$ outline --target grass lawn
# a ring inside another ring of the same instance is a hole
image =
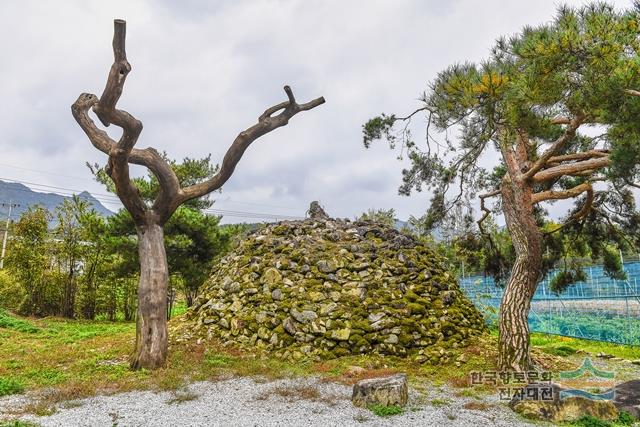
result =
[[[469,372],[492,370],[496,355],[496,337],[494,332],[480,339],[465,350],[467,361],[463,363],[453,361],[449,366],[429,366],[394,357],[352,356],[321,362],[304,362],[290,363],[271,358],[263,358],[234,349],[220,347],[210,342],[204,344],[188,343],[171,345],[167,367],[154,371],[130,371],[128,367],[129,353],[133,347],[135,335],[135,323],[73,321],[56,318],[26,319],[0,312],[0,395],[4,385],[14,392],[33,391],[54,387],[57,393],[49,393],[40,405],[29,409],[33,413],[46,414],[56,402],[95,394],[142,389],[177,390],[189,381],[214,380],[230,376],[260,375],[270,378],[293,376],[319,375],[331,380],[351,383],[368,376],[378,376],[398,371],[407,372],[417,388],[423,379],[436,386],[445,384],[462,389],[461,393],[481,393],[489,391],[469,387]],[[532,340],[534,347],[534,359],[550,370],[578,366],[573,350],[583,350],[592,353],[602,352],[627,359],[640,359],[640,349],[575,339],[534,334]],[[355,365],[366,369],[354,370]],[[566,352],[575,358],[565,357]]]

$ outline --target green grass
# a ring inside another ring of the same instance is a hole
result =
[[[622,427],[631,426],[637,420],[627,412],[621,411],[616,421],[609,421],[605,420],[592,416],[588,415],[584,415],[575,421],[567,424],[566,425],[573,427]]]
[[[617,344],[605,342],[557,336],[538,333],[532,333],[531,338],[531,342],[532,346],[541,348],[545,352],[562,356],[566,356],[572,351],[578,349],[592,354],[603,353],[630,360],[635,360],[640,359],[640,347]],[[559,354],[559,352],[567,352],[567,354]]]
[[[24,391],[24,387],[22,383],[14,379],[10,378],[0,377],[0,396],[4,396],[23,393]]]
[[[17,318],[10,315],[7,312],[0,308],[0,328],[14,330],[20,332],[34,333],[38,332],[38,329],[28,322]]]
[[[396,405],[385,406],[387,405],[372,405],[367,408],[376,415],[380,417],[386,417],[398,415],[402,414],[405,410],[401,407]]]
[[[39,427],[39,425],[37,424],[25,421],[18,420],[15,420],[11,421],[0,421],[0,427]]]
[[[155,371],[130,371],[128,361],[135,339],[135,324],[131,322],[82,321],[53,318],[36,319],[14,316],[3,312],[4,324],[13,326],[0,328],[0,382],[10,379],[26,391],[53,387],[57,392],[38,409],[44,414],[58,402],[93,395],[106,389],[110,392],[142,389],[165,390],[180,390],[186,383],[207,380],[215,380],[232,375],[274,378],[320,376],[330,380],[352,384],[360,379],[393,374],[399,371],[408,373],[411,383],[418,388],[422,380],[434,384],[446,384],[461,389],[460,393],[469,393],[469,372],[491,370],[496,359],[497,338],[487,335],[474,341],[465,351],[469,357],[467,362],[458,367],[453,365],[455,356],[449,365],[432,366],[415,362],[412,358],[386,357],[375,355],[350,356],[319,362],[309,361],[289,362],[223,346],[212,340],[197,345],[196,340],[171,345],[166,367]],[[556,354],[580,348],[592,352],[603,352],[626,358],[640,359],[640,352],[637,348],[533,334],[533,346]],[[170,324],[171,336],[184,319],[176,318]],[[475,386],[472,393],[494,393],[496,390]],[[365,374],[352,375],[353,366],[365,368]],[[449,403],[433,400],[433,405]]]

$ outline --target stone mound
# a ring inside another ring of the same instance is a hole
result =
[[[417,240],[390,227],[371,222],[328,219],[316,217],[308,220],[279,222],[252,232],[216,265],[193,309],[187,314],[189,335],[216,338],[226,344],[269,351],[278,357],[295,360],[309,358],[317,360],[366,353],[415,357],[420,362],[438,363],[447,361],[454,355],[452,349],[468,345],[470,337],[483,332],[485,328],[482,316],[460,290],[453,275],[446,271],[443,258]]]

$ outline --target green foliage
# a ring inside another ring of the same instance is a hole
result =
[[[24,386],[19,382],[11,378],[0,377],[0,397],[10,395],[16,394],[20,394],[24,392]]]
[[[33,315],[53,315],[59,313],[61,296],[57,281],[58,277],[50,268],[51,243],[49,238],[48,225],[50,214],[44,209],[40,207],[30,208],[13,226],[11,232],[13,237],[7,250],[6,266],[12,275],[20,284],[25,294],[18,311],[24,314]]]
[[[640,42],[638,38],[640,9],[636,7],[619,12],[613,6],[598,2],[576,8],[561,6],[553,20],[538,26],[526,26],[520,33],[499,39],[486,60],[480,63],[457,63],[441,71],[430,83],[422,98],[422,106],[406,117],[386,113],[373,118],[362,127],[365,148],[377,139],[386,139],[392,148],[401,146],[411,165],[402,171],[403,183],[398,191],[403,194],[430,189],[433,196],[428,210],[419,222],[422,233],[456,215],[456,206],[469,210],[478,192],[500,190],[505,182],[512,186],[520,174],[537,161],[545,150],[565,135],[567,139],[553,155],[582,154],[595,149],[608,151],[613,165],[596,178],[611,183],[608,193],[597,191],[593,199],[584,194],[576,198],[576,205],[566,217],[567,227],[545,230],[543,273],[566,257],[575,242],[578,251],[599,259],[602,253],[608,259],[606,245],[620,249],[640,247],[637,230],[640,222],[633,195],[625,185],[640,180],[640,101],[627,90],[640,88]],[[512,260],[494,241],[481,250],[484,270],[495,277],[497,282],[504,281]],[[557,179],[533,183],[531,190],[535,193],[565,190],[587,182],[590,174],[572,172]],[[556,117],[582,117],[583,126],[598,126],[603,130],[599,136],[567,132],[567,125],[555,122]],[[411,118],[417,115],[426,115],[427,134],[425,144],[415,144],[411,137]],[[567,272],[556,279],[559,292],[580,278],[575,268],[566,268]],[[505,206],[498,193],[494,205],[487,199],[483,215],[499,214]],[[537,206],[534,215],[540,226],[545,227],[547,212]],[[479,160],[488,152],[498,152],[501,156],[492,164]],[[612,267],[606,269],[612,277],[623,277],[616,265],[605,260]],[[587,213],[576,216],[587,204],[592,207]],[[491,233],[483,233],[482,239],[491,240]],[[507,167],[511,158],[511,171]]]
[[[7,310],[17,311],[26,294],[25,290],[7,268],[0,271],[0,308],[9,309]]]
[[[168,162],[175,173],[182,188],[191,185],[201,182],[213,176],[219,169],[218,165],[211,165],[211,155],[200,159],[185,158],[180,162],[168,158],[166,153],[162,153],[162,157]],[[134,184],[138,189],[141,196],[146,202],[151,203],[156,199],[160,188],[157,179],[153,173],[149,171],[146,177],[132,178]],[[111,179],[104,168],[97,164],[90,165],[88,162],[87,165],[95,176],[96,180],[104,185],[108,191],[115,193],[115,187]],[[184,206],[199,210],[209,208],[213,202],[209,201],[207,196],[186,202]]]
[[[402,414],[405,410],[401,407],[396,405],[389,405],[389,406],[377,404],[376,405],[372,405],[367,408],[376,415],[380,417],[388,417]]]
[[[22,332],[34,333],[38,332],[38,329],[28,322],[17,318],[10,315],[4,311],[5,310],[0,309],[0,328],[10,329]]]
[[[617,423],[626,426],[631,426],[636,420],[636,418],[626,411],[620,411],[620,412],[618,416]]]
[[[558,295],[564,292],[570,285],[578,282],[587,280],[587,275],[580,267],[568,270],[566,269],[560,271],[550,279],[549,286],[551,291]]]
[[[550,347],[546,349],[545,350],[546,353],[564,357],[569,356],[576,353],[578,351],[572,347],[565,345],[559,345],[561,346]]]
[[[179,276],[181,288],[187,298],[187,305],[191,305],[201,286],[207,278],[213,264],[228,248],[231,234],[222,232],[219,226],[221,217],[207,215],[197,210],[185,206],[179,207],[165,226],[165,243],[170,271],[175,276]]]
[[[396,215],[395,211],[392,207],[391,209],[370,209],[366,212],[362,213],[358,219],[358,220],[371,221],[392,227],[395,225],[395,219]]]
[[[627,279],[627,276],[623,269],[623,266],[620,254],[616,249],[606,245],[603,249],[603,269],[605,273],[611,278],[619,280],[623,280]]]

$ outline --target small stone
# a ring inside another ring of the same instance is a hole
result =
[[[383,312],[377,312],[379,313],[375,313],[369,314],[368,319],[370,323],[375,323],[382,319],[386,314]]]
[[[290,334],[291,335],[295,335],[296,331],[297,333],[297,327],[296,329],[295,323],[291,317],[286,317],[283,321],[282,325],[286,332]]]
[[[229,329],[230,326],[228,321],[226,319],[222,318],[218,323],[221,327],[225,329]]]
[[[263,283],[271,284],[272,285],[281,282],[282,278],[282,276],[280,272],[275,268],[271,267],[271,268],[266,269],[262,275],[261,279]]]
[[[337,308],[337,304],[334,302],[330,302],[330,303],[322,305],[320,309],[320,314],[323,315],[329,314]]]
[[[305,310],[301,312],[295,309],[291,309],[290,312],[291,316],[293,316],[295,320],[299,322],[304,324],[307,323],[314,321],[319,316],[314,312],[309,310]]]
[[[346,375],[350,377],[359,376],[363,375],[367,370],[366,369],[359,366],[348,366],[346,371]]]
[[[345,329],[340,329],[332,331],[331,336],[331,338],[340,341],[346,341],[350,338],[351,329],[347,328],[343,328]]]
[[[367,270],[363,270],[358,272],[359,276],[363,278],[370,276],[371,273]]]
[[[235,300],[228,309],[234,312],[235,312],[239,311],[242,307],[242,304],[240,300]]]
[[[271,336],[270,341],[269,339],[270,344],[275,345],[277,345],[279,341],[278,339],[278,335],[275,333],[274,332]]]
[[[313,291],[308,294],[312,302],[318,302],[323,300],[327,298],[326,297],[322,292],[317,292]]]
[[[337,267],[336,263],[332,260],[321,260],[316,263],[316,267],[317,266],[319,271],[323,273],[331,273],[336,271]]]
[[[330,292],[329,297],[335,302],[339,302],[341,298],[341,296],[340,292],[334,291],[332,292]]]
[[[399,340],[398,336],[394,334],[390,334],[384,342],[388,344],[396,344],[400,341]]]
[[[464,363],[468,362],[469,358],[469,357],[466,353],[462,353],[457,357],[456,361],[463,363]]]
[[[275,289],[271,292],[271,296],[274,301],[278,301],[282,300],[282,291],[279,289]]]
[[[393,376],[361,380],[353,386],[352,402],[354,406],[363,407],[368,407],[372,405],[380,405],[389,406],[393,405],[402,406],[406,406],[408,399],[408,387],[406,374],[399,374]]]

